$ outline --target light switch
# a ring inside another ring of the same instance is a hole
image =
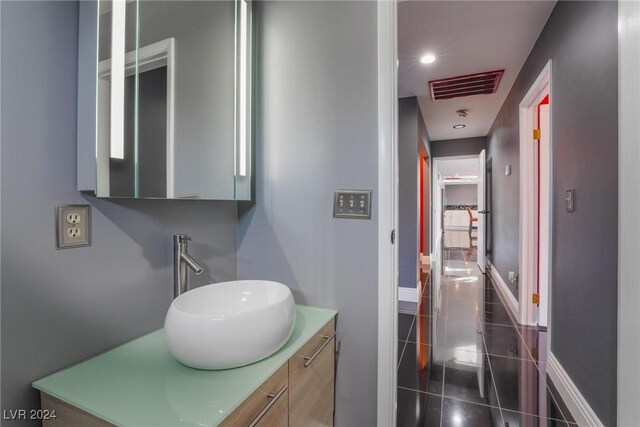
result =
[[[366,219],[370,219],[371,213],[371,190],[335,190],[334,194],[333,213],[334,218]]]
[[[512,171],[511,165],[509,164],[505,166],[505,176],[507,176],[511,175]]]
[[[565,201],[566,203],[566,211],[569,213],[573,213],[575,210],[575,189],[571,189],[566,191]]]

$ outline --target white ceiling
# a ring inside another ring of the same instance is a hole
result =
[[[438,160],[438,171],[442,178],[452,178],[458,176],[479,176],[478,158],[469,158],[466,159]]]
[[[398,54],[399,58],[398,89],[399,97],[418,96],[431,140],[442,140],[486,135],[525,61],[555,5],[555,1],[410,1],[400,2],[398,6]],[[497,93],[436,101],[431,100],[428,87],[429,80],[451,77],[500,69],[506,69]],[[435,54],[438,60],[431,64],[421,64],[419,58],[427,52]],[[455,112],[460,109],[468,109],[469,117],[459,118]],[[459,123],[466,124],[466,129],[454,130],[452,126]]]

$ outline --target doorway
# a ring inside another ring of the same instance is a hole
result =
[[[472,253],[482,273],[485,271],[485,250],[486,232],[484,216],[486,212],[485,203],[485,169],[484,150],[478,155],[440,157],[433,160],[433,192],[434,196],[433,211],[433,230],[434,258],[439,257],[443,249],[450,248],[464,248]]]

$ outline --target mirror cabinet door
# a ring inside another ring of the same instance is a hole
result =
[[[95,77],[95,194],[100,197],[235,200],[250,200],[252,196],[252,136],[251,101],[252,83],[251,42],[252,36],[251,3],[246,0],[216,1],[152,0],[98,0],[96,9],[97,59]],[[86,143],[81,138],[79,125],[79,145]]]

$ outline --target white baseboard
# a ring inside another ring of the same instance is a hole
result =
[[[604,426],[586,400],[552,352],[549,352],[547,359],[547,372],[552,381],[577,424],[581,426],[599,427]]]
[[[398,299],[401,301],[413,302],[417,303],[418,301],[418,288],[412,288],[398,287]]]
[[[493,265],[494,264],[490,264],[490,270],[489,272],[492,279],[497,286],[496,287],[500,296],[505,304],[510,310],[514,318],[519,322],[520,317],[519,314],[519,304],[517,299],[513,295],[504,281],[498,272]]]

